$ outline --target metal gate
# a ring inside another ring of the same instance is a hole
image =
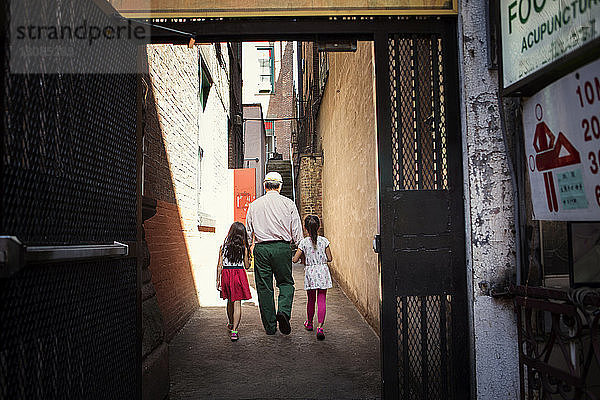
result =
[[[451,399],[462,400],[470,398],[465,254],[462,165],[457,83],[456,34],[453,24],[441,25],[439,32],[388,34],[376,37],[380,181],[382,300],[382,355],[384,398],[389,399]]]
[[[56,399],[139,398],[141,383],[141,342],[137,260],[134,250],[138,235],[138,170],[136,166],[137,148],[137,79],[136,75],[48,74],[9,75],[8,70],[8,45],[3,31],[2,51],[5,56],[1,65],[4,106],[2,112],[0,144],[0,308],[0,399]],[[136,63],[137,48],[125,43],[115,46],[112,57],[98,62]],[[62,5],[77,8],[72,12],[100,12],[91,1],[69,1]]]

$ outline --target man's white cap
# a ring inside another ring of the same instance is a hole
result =
[[[282,176],[277,172],[271,172],[267,173],[264,179],[264,182],[268,182],[268,181],[282,184],[283,182]]]

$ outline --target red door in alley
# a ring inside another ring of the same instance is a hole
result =
[[[255,200],[256,196],[256,189],[255,176],[256,170],[253,168],[249,168],[245,169],[234,169],[234,220],[245,224],[246,216],[248,208],[251,202]]]

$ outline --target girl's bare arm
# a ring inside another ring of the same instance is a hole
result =
[[[219,249],[219,251],[217,267],[216,284],[217,290],[220,290],[220,285],[222,266],[222,245]]]
[[[330,248],[328,245],[325,250],[326,255],[328,263],[329,262],[331,262],[333,260]]]
[[[245,269],[249,269],[250,267],[250,261],[249,252],[247,248],[244,249],[244,254],[243,261]]]
[[[296,263],[300,260],[300,256],[301,258],[303,252],[302,251],[300,248],[298,248],[292,259],[293,264],[294,263]]]

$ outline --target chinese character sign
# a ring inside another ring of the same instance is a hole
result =
[[[583,221],[600,220],[600,60],[597,60],[555,82],[523,102],[523,120],[525,136],[525,146],[535,219],[544,220]]]
[[[249,168],[247,169],[234,169],[234,217],[235,221],[245,223],[247,211],[250,204],[256,197],[255,168]]]

